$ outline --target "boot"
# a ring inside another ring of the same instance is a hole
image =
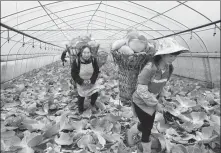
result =
[[[97,92],[91,95],[91,106],[95,106],[95,103],[98,97],[98,92]]]
[[[79,96],[78,97],[78,110],[79,114],[82,114],[84,110],[84,99],[86,98]]]
[[[149,142],[141,142],[143,150],[143,153],[151,153],[151,146],[152,142],[151,141]]]
[[[137,123],[133,125],[127,132],[127,139],[128,145],[132,147],[134,145],[139,141],[138,139],[138,135],[140,131],[139,131],[137,127]]]

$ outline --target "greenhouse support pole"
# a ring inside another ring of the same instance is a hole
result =
[[[54,58],[53,59],[52,63],[54,63],[54,59],[56,55],[52,57]]]
[[[221,20],[219,20],[206,24],[199,26],[186,30],[172,34],[160,37],[152,39],[155,40],[156,40],[168,37],[176,35],[187,32],[191,31],[205,27],[215,24],[220,23],[221,21]]]

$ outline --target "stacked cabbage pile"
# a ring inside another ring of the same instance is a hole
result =
[[[136,71],[142,69],[143,66],[152,58],[156,51],[157,45],[155,41],[153,40],[147,40],[147,39],[144,35],[140,35],[138,31],[134,29],[130,29],[132,30],[129,30],[125,38],[118,40],[114,41],[111,47],[111,52],[116,63],[119,67],[121,69],[130,70],[134,70]]]
[[[155,52],[155,48],[156,46],[154,41],[150,40],[150,41],[146,39],[146,37],[142,35],[140,35],[138,31],[134,29],[132,29],[128,31],[126,38],[118,40],[115,41],[112,45],[112,49],[113,51],[118,50],[119,53],[127,55],[131,55],[139,53],[143,53],[150,52],[148,53]]]
[[[108,52],[103,49],[98,49],[100,48],[100,44],[95,41],[94,38],[91,37],[91,35],[82,35],[84,36],[80,36],[76,38],[73,38],[70,43],[70,47],[72,52],[72,56],[76,56],[79,52],[81,47],[85,45],[89,45],[91,47],[92,55],[97,58],[99,67],[103,66],[106,62],[108,54]]]
[[[73,38],[70,43],[70,48],[73,49],[74,49],[74,54],[77,54],[78,53],[80,48],[85,45],[89,45],[92,49],[92,53],[95,57],[97,53],[100,45],[90,36],[92,35],[84,35],[82,36],[78,36],[77,38]]]

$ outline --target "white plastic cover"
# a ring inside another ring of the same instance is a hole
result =
[[[1,23],[5,24],[18,30],[44,41],[63,47],[72,39],[80,35],[89,34],[100,44],[102,48],[109,48],[112,42],[125,36],[128,29],[135,28],[148,39],[153,39],[172,34],[216,21],[220,20],[220,1],[1,1]],[[179,43],[190,50],[189,57],[184,60],[193,60],[188,63],[196,61],[194,58],[213,55],[219,56],[215,63],[219,62],[220,56],[220,23],[173,36]],[[32,48],[33,44],[33,39],[24,36],[25,47],[22,47],[23,39],[23,35],[17,33],[12,31],[8,32],[6,28],[1,27],[1,58],[6,62],[10,59],[17,59],[13,55],[17,56],[17,58],[23,58],[18,54],[32,54],[43,53],[47,54],[52,53],[60,56],[62,49],[58,48],[51,49],[52,46],[48,45],[49,50],[40,49],[41,45],[43,49],[46,45],[34,40],[34,44],[35,48]],[[8,34],[11,40],[8,43]],[[212,75],[216,75],[212,72],[208,72]],[[201,76],[205,74],[201,71]],[[207,80],[205,76],[203,80]],[[179,61],[181,66],[182,61]],[[211,69],[205,71],[211,71]]]

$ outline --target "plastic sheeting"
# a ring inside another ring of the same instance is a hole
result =
[[[220,20],[220,1],[1,1],[1,22],[7,25],[39,39],[63,47],[73,38],[82,35],[90,33],[94,39],[100,43],[102,48],[109,48],[111,43],[117,39],[120,39],[126,35],[127,30],[133,27],[135,28],[148,39],[152,39],[175,33]],[[220,73],[218,73],[220,69],[220,23],[188,32],[173,36],[181,44],[192,52],[181,57],[174,63],[176,68],[175,74],[200,80],[215,83],[220,81]],[[27,37],[23,37],[22,35],[12,31],[8,32],[6,28],[1,27],[1,59],[5,59],[1,62],[1,69],[16,69],[10,77],[5,73],[2,81],[6,81],[12,78],[30,70],[26,65],[33,68],[37,67],[38,62],[30,62],[35,64],[21,64],[21,71],[17,70],[15,64],[11,66],[12,61],[19,63],[23,55],[18,54],[24,54],[24,59],[26,56],[33,57],[31,59],[36,60],[40,58],[47,64],[54,61],[50,59],[61,54],[62,49],[50,45],[40,44],[39,42]],[[22,47],[22,42],[26,42],[26,46]],[[44,50],[45,46],[48,49]],[[10,39],[8,43],[8,36]],[[33,42],[35,47],[33,48]]]

